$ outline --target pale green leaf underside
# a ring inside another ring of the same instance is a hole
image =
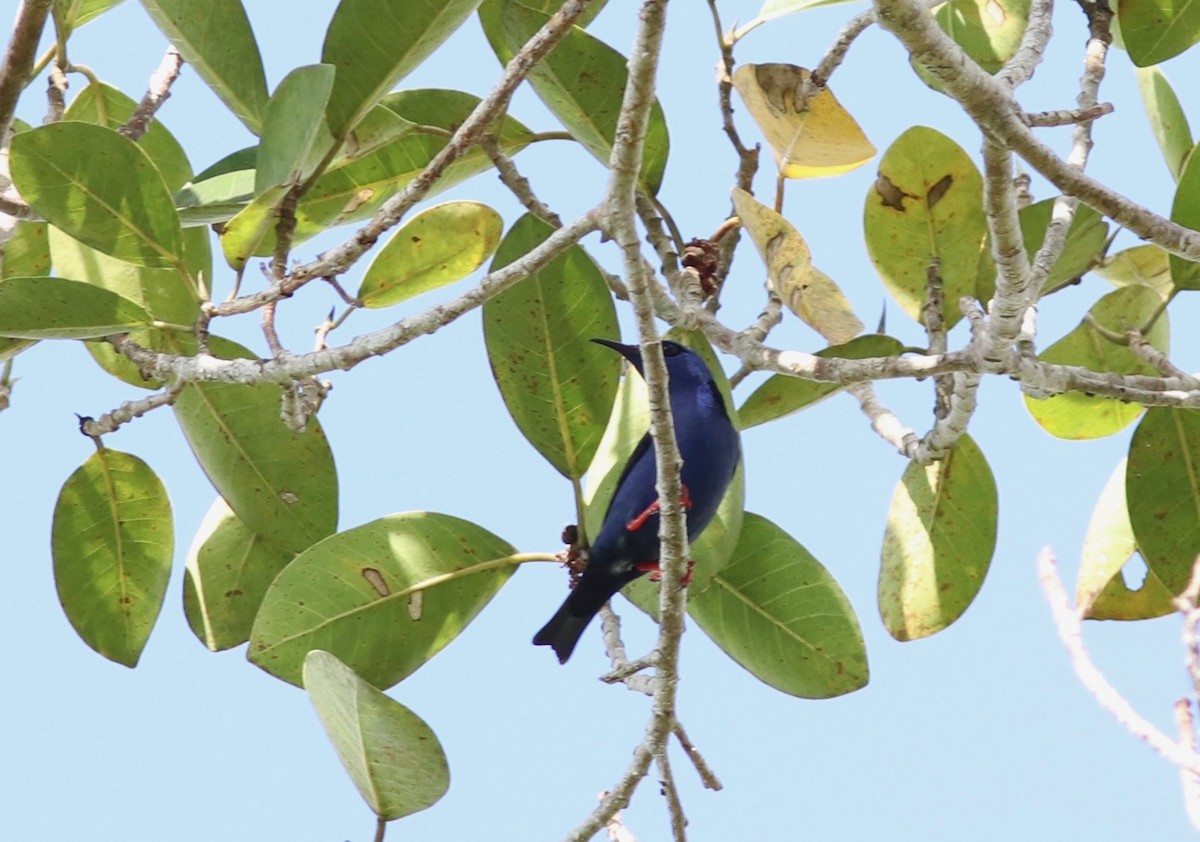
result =
[[[307,653],[303,668],[303,684],[346,771],[364,799],[378,818],[389,821],[429,808],[441,798],[449,788],[449,770],[446,757],[435,734],[421,718],[365,681],[328,651],[315,650]]]
[[[160,611],[168,583],[173,552],[173,527],[171,509],[165,488],[149,466],[135,456],[105,448],[96,452],[64,483],[55,506],[51,538],[55,583],[64,612],[83,641],[104,657],[132,668],[136,665]]]

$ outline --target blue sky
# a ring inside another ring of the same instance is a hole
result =
[[[726,786],[721,793],[704,792],[682,755],[674,761],[693,840],[952,840],[1186,838],[1177,773],[1117,726],[1078,685],[1054,631],[1033,567],[1039,548],[1054,546],[1070,583],[1094,500],[1129,443],[1127,433],[1087,444],[1056,441],[1030,420],[1012,383],[988,381],[970,431],[992,464],[1000,494],[1000,538],[986,586],[961,622],[929,640],[896,644],[878,621],[875,593],[884,517],[904,462],[873,433],[848,395],[744,436],[749,508],[785,527],[831,570],[857,610],[867,644],[872,682],[852,696],[817,702],[784,697],[744,672],[698,633],[685,637],[679,716]],[[242,649],[213,656],[191,636],[180,608],[182,569],[189,542],[214,496],[168,412],[156,412],[105,441],[143,457],[165,479],[176,514],[177,565],[162,617],[136,671],[102,660],[75,637],[56,600],[49,556],[50,513],[61,482],[92,452],[72,413],[97,415],[134,396],[133,390],[103,376],[77,345],[44,343],[17,359],[13,406],[0,416],[6,610],[1,612],[0,837],[31,840],[369,839],[374,821],[342,771],[304,694],[247,664]],[[520,571],[471,627],[439,657],[390,692],[433,726],[448,753],[452,783],[442,803],[389,829],[392,839],[556,839],[574,826],[624,768],[648,718],[646,699],[595,680],[607,665],[594,629],[565,668],[528,640],[563,598],[563,576],[547,564]],[[394,512],[418,509],[448,512],[480,523],[525,551],[556,550],[561,526],[573,518],[569,486],[527,445],[509,419],[489,374],[476,313],[434,335],[333,379],[335,388],[321,415],[339,466],[342,529]],[[660,86],[673,144],[661,196],[688,237],[708,234],[725,218],[735,159],[721,133],[712,74],[718,53],[704,4],[673,5]],[[844,177],[790,185],[786,211],[812,247],[815,262],[842,286],[868,325],[886,305],[889,330],[915,345],[921,334],[885,296],[861,244],[862,203],[876,171],[870,164]],[[908,126],[922,122],[952,135],[978,161],[979,136],[951,102],[922,86],[887,33],[869,30],[833,80],[834,91],[882,152]],[[1188,690],[1176,619],[1137,624],[1090,624],[1085,631],[1096,660],[1140,712],[1170,732],[1172,703]],[[1174,186],[1147,129],[1128,60],[1114,51],[1102,93],[1118,110],[1098,123],[1091,173],[1151,207],[1167,212]],[[127,3],[77,33],[71,56],[136,98],[166,45],[137,3]],[[316,62],[334,2],[246,0],[273,87],[294,65]],[[160,115],[198,169],[253,140],[187,69]],[[587,209],[599,195],[605,173],[590,155],[561,141],[524,152],[516,161],[542,198],[566,218]],[[754,32],[737,48],[739,61],[815,63],[860,2],[783,18]],[[1077,7],[1064,3],[1054,19],[1058,36],[1023,100],[1029,110],[1071,107],[1082,62],[1085,27]],[[403,84],[487,92],[499,69],[474,19]],[[720,314],[734,327],[752,321],[762,305],[762,265],[745,243]],[[1108,286],[1093,277],[1043,303],[1043,346],[1069,330]],[[332,301],[322,290],[307,290],[279,311],[284,344],[304,349]],[[930,384],[886,383],[880,395],[918,433],[929,424]],[[665,808],[651,779],[624,815],[639,840],[667,838]],[[434,200],[472,198],[494,205],[510,224],[521,210],[488,173]],[[1200,346],[1187,338],[1200,310],[1187,299],[1172,305],[1177,365],[1200,370]],[[624,52],[632,39],[633,4],[613,2],[591,31]],[[1195,125],[1200,125],[1197,58],[1192,54],[1165,65]],[[434,303],[429,296],[383,312],[362,312],[344,330],[342,340]],[[538,131],[557,127],[531,93],[519,93],[512,112]],[[817,350],[821,339],[792,320],[771,337],[776,346]],[[639,653],[653,640],[650,622],[625,605],[627,644]],[[726,26],[753,17],[759,0],[720,3]],[[261,349],[256,317],[224,331]],[[36,123],[45,105],[37,93],[24,100],[18,115]],[[594,236],[586,242],[596,259],[615,269],[615,254]],[[348,235],[343,231],[298,249],[301,260]],[[767,161],[756,185],[768,196],[775,176]],[[1065,153],[1069,129],[1042,131]],[[218,267],[213,285],[223,296],[232,276]],[[17,3],[0,0],[0,19],[11,20]],[[743,137],[759,137],[739,108]],[[1035,178],[1037,198],[1053,194]]]

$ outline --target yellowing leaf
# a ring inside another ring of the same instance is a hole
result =
[[[499,214],[486,205],[469,201],[456,201],[435,206],[415,216],[398,231],[381,251],[365,275],[358,294],[364,305],[370,308],[386,307],[459,280],[472,272],[494,253],[500,241],[503,222]]]
[[[811,178],[837,175],[857,168],[873,157],[876,151],[852,116],[840,104],[828,88],[821,88],[811,97],[805,97],[805,85],[811,73],[793,64],[743,64],[734,72],[732,81],[775,154],[780,173],[787,178]]]
[[[769,283],[793,313],[833,344],[845,343],[863,331],[863,326],[837,284],[812,264],[811,253],[803,238],[784,217],[758,202],[747,192],[735,187],[733,191],[733,202],[743,226],[752,238],[767,268]]]

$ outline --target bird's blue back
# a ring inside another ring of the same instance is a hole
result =
[[[677,441],[683,460],[681,479],[691,500],[687,513],[687,529],[689,541],[695,540],[713,518],[736,469],[740,453],[737,434],[729,420],[722,397],[706,365],[699,356],[678,345],[680,351],[667,357],[671,403]],[[619,481],[601,528],[591,547],[589,567],[629,582],[638,575],[633,565],[657,560],[659,552],[659,516],[656,512],[632,531],[627,526],[641,515],[657,500],[655,454],[648,434],[639,444]]]

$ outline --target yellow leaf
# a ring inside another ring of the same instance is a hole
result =
[[[852,116],[842,107],[828,88],[821,88],[810,98],[805,97],[805,84],[811,74],[807,69],[788,64],[743,64],[733,73],[732,82],[773,150],[781,174],[787,178],[811,178],[837,175],[857,168],[872,158],[876,151]]]
[[[845,343],[863,331],[863,326],[837,284],[812,264],[811,253],[805,241],[792,225],[779,214],[758,202],[747,192],[734,187],[733,202],[742,224],[753,240],[766,266],[770,285],[794,314],[833,344]]]

